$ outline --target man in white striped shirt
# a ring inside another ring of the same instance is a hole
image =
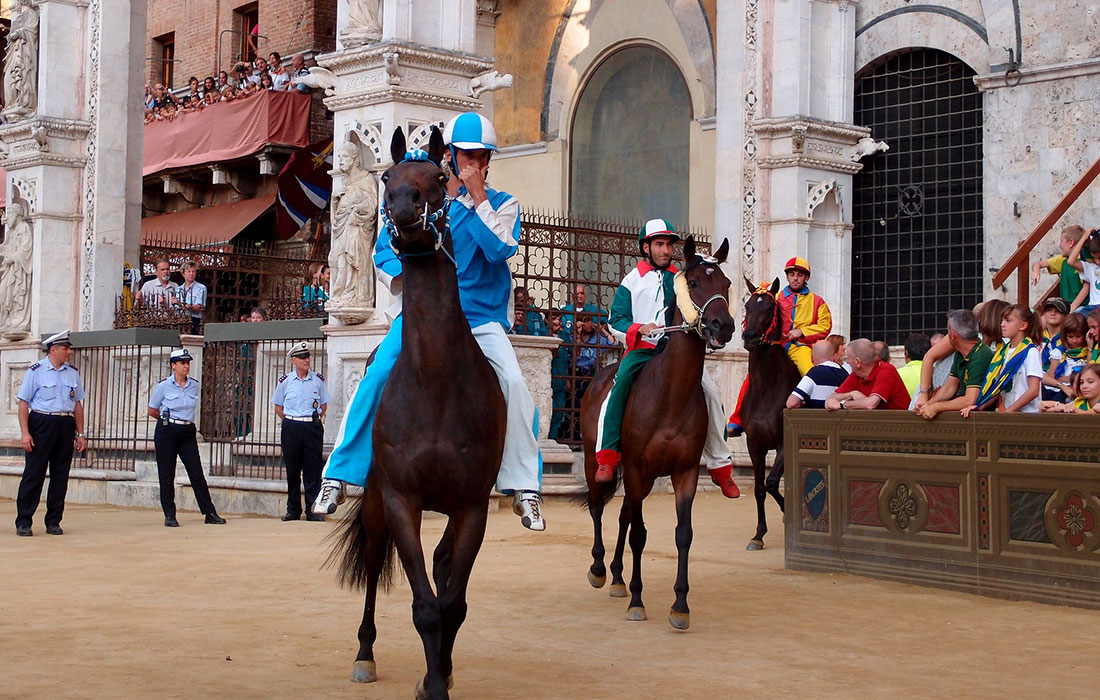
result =
[[[833,344],[826,340],[820,340],[812,346],[811,354],[812,368],[800,381],[787,399],[786,408],[824,408],[825,399],[832,395],[848,376],[848,372],[833,360],[834,354]]]

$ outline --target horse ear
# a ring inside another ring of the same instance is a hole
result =
[[[427,152],[430,159],[435,163],[441,165],[445,148],[442,134],[438,127],[433,125],[431,128]]]
[[[747,276],[743,276],[745,282],[750,294],[755,294],[757,287],[753,283]]]
[[[391,141],[390,148],[390,154],[394,164],[403,162],[407,149],[405,136],[401,127],[397,127],[394,131]]]
[[[778,292],[780,288],[780,281],[778,277],[776,277],[773,282],[770,288],[770,292],[772,296],[775,296]]]
[[[727,237],[720,246],[717,252],[714,256],[716,260],[720,263],[725,262],[727,258],[729,250],[729,240]]]
[[[696,255],[696,243],[693,235],[689,235],[686,239],[683,246],[684,260],[685,264],[690,263]]]

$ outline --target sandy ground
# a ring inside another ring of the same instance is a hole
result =
[[[648,622],[626,622],[626,601],[590,587],[585,578],[591,544],[588,514],[562,501],[547,504],[548,533],[529,534],[508,511],[490,513],[487,536],[471,582],[469,615],[457,643],[454,698],[640,698],[727,697],[1095,698],[1100,677],[1094,654],[1100,640],[1096,612],[979,597],[845,575],[809,574],[784,570],[778,512],[764,552],[745,552],[755,515],[749,498],[730,503],[714,493],[697,498],[691,576],[692,629],[676,633],[666,622],[675,570],[672,500],[663,494],[647,501],[649,543],[644,562]],[[281,522],[269,518],[231,517],[227,526],[206,526],[197,513],[180,513],[181,528],[166,529],[156,511],[79,505],[67,507],[64,537],[45,536],[39,510],[32,539],[14,536],[14,502],[0,499],[0,698],[410,698],[425,661],[410,618],[411,595],[404,581],[380,601],[377,684],[363,685],[349,682],[362,606],[362,594],[337,588],[332,571],[318,569],[328,547],[321,541],[335,523]],[[439,517],[425,522],[425,538],[433,547],[445,523]]]

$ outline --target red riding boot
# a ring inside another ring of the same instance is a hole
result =
[[[709,470],[710,476],[713,482],[720,487],[723,495],[728,498],[734,499],[740,497],[740,491],[732,477],[733,464],[728,464],[724,466]]]
[[[597,462],[597,468],[594,477],[595,481],[599,483],[605,483],[613,481],[614,477],[615,469],[621,463],[621,455],[618,451],[609,449],[599,450],[596,456]]]

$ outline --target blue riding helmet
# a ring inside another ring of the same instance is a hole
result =
[[[468,112],[455,116],[446,124],[443,134],[445,144],[450,151],[452,164],[458,163],[454,149],[469,150],[486,149],[492,153],[497,151],[497,135],[491,122],[483,116],[474,112]]]

